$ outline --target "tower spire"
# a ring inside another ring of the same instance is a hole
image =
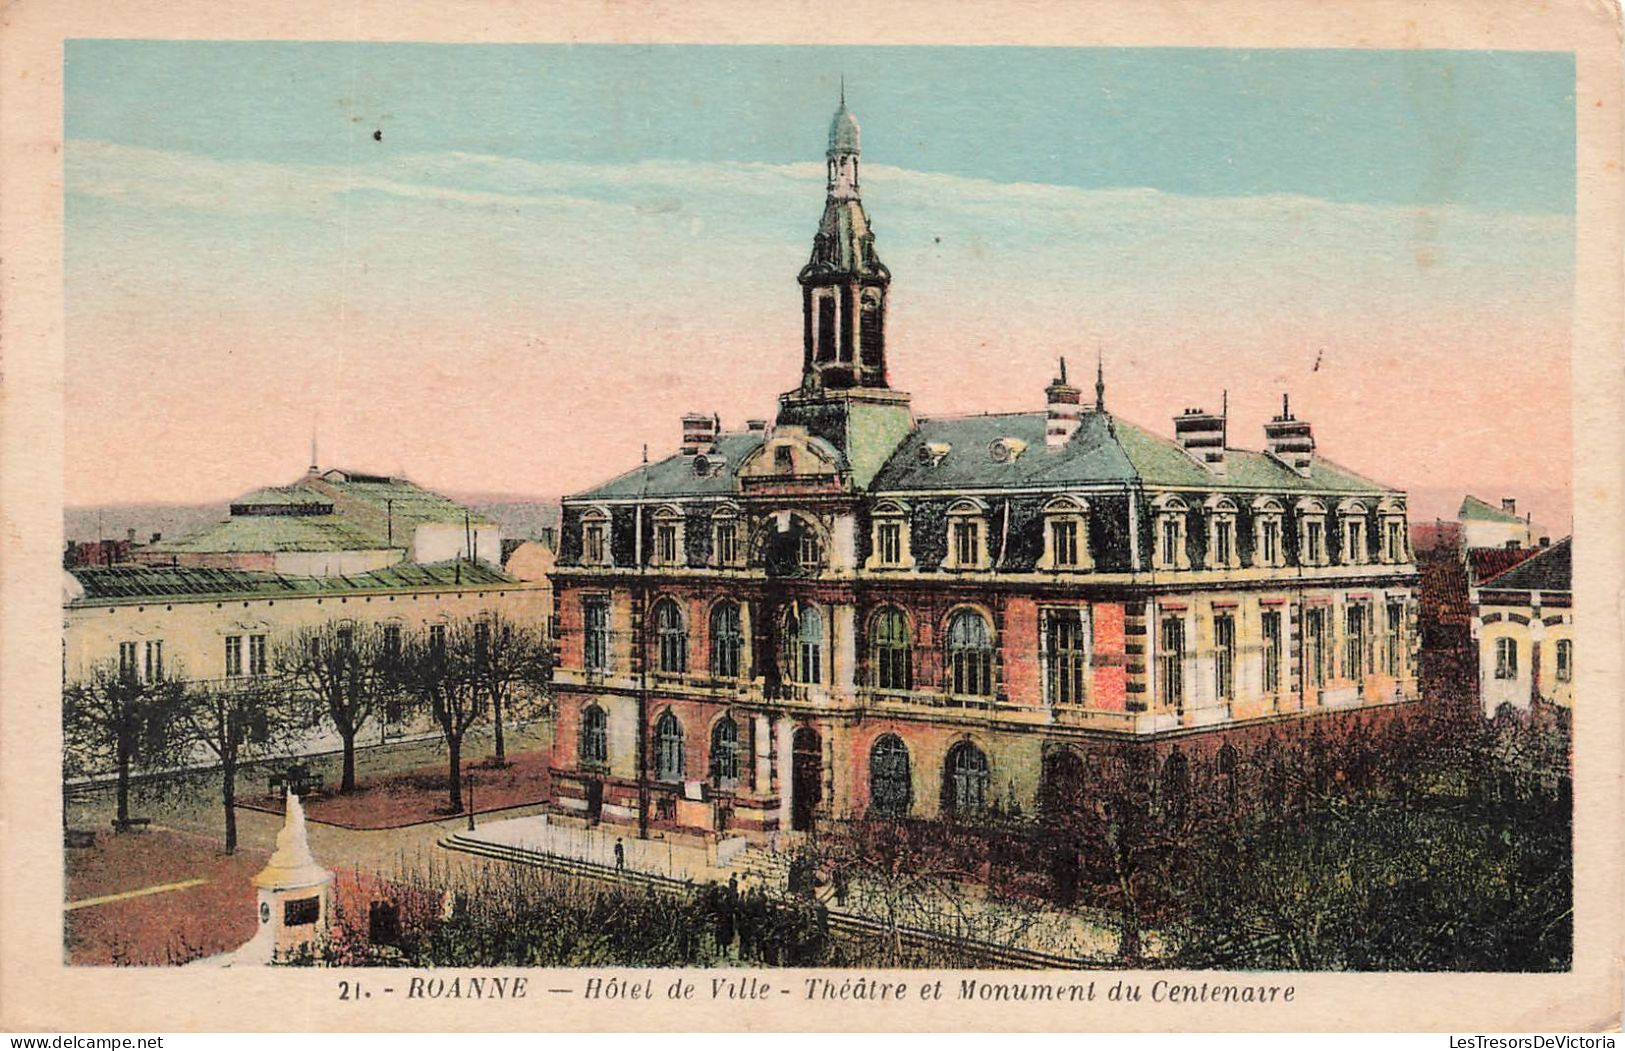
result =
[[[1095,386],[1095,407],[1097,412],[1104,412],[1104,393],[1105,387],[1103,375],[1103,353],[1097,344],[1097,376]]]

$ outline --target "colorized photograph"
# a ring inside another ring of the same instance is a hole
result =
[[[64,48],[65,541],[62,552],[62,960],[81,967],[637,967],[1196,971],[1174,999],[1267,1003],[1281,991],[1267,971],[1569,972],[1574,954],[1572,715],[1576,703],[1571,392],[1576,290],[1576,68],[1571,52],[907,46],[527,45],[73,39]],[[1027,999],[1020,977],[973,988],[971,999]]]

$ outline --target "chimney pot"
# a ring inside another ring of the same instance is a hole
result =
[[[713,444],[716,436],[716,417],[710,413],[685,413],[681,419],[682,427],[682,452],[686,455],[694,455]]]
[[[1080,426],[1082,411],[1080,389],[1066,382],[1063,363],[1062,375],[1051,382],[1045,389],[1047,414],[1046,431],[1046,447],[1057,448],[1067,444]]]
[[[1508,514],[1516,514],[1516,502],[1515,498],[1503,498],[1501,502],[1502,510]]]

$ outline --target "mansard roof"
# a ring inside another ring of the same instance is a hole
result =
[[[218,568],[120,565],[111,567],[77,567],[67,571],[79,586],[69,604],[86,605],[165,598],[230,597],[290,597],[372,591],[462,589],[515,584],[517,579],[485,563],[453,560],[431,564],[404,563],[366,572],[318,577]]]
[[[705,453],[708,462],[723,461],[721,469],[701,475],[695,471],[695,455],[677,454],[639,467],[588,490],[565,498],[571,501],[612,500],[647,498],[717,496],[734,494],[738,488],[737,471],[743,460],[764,443],[765,435],[758,431],[719,434],[712,451]]]
[[[870,489],[877,492],[953,490],[965,488],[1038,488],[1138,481],[1148,485],[1200,488],[1383,494],[1397,492],[1316,455],[1306,478],[1263,452],[1226,449],[1226,474],[1216,475],[1194,461],[1177,443],[1107,413],[1086,413],[1072,439],[1059,449],[1046,448],[1047,413],[1024,413],[924,419],[881,470]],[[990,444],[1003,437],[1025,442],[1025,447],[1013,460],[997,461],[989,454]],[[924,450],[949,446],[946,456],[933,457]]]
[[[1225,475],[1215,475],[1193,460],[1176,442],[1104,413],[1086,413],[1075,436],[1060,449],[1046,448],[1046,412],[923,418],[890,455],[867,489],[876,495],[899,492],[952,492],[961,490],[1038,489],[1139,482],[1146,485],[1204,489],[1385,495],[1398,492],[1316,455],[1306,478],[1263,452],[1227,448]],[[728,496],[738,490],[737,468],[766,438],[760,431],[721,434],[707,459],[724,461],[720,469],[704,474],[695,473],[695,456],[679,454],[640,467],[566,499],[576,501]],[[994,442],[1013,440],[1021,447],[1012,460],[996,461],[989,451]],[[932,455],[946,446],[946,455]]]

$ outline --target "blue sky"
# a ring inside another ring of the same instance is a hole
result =
[[[1144,187],[1200,195],[1304,194],[1342,202],[1463,205],[1491,209],[1568,213],[1574,205],[1573,61],[1564,53],[1144,49],[413,45],[73,41],[67,46],[67,137],[275,162],[350,163],[360,156],[447,150],[539,160],[620,163],[649,159],[785,164],[811,157],[843,74],[852,104],[891,165],[921,171],[1084,187]]]
[[[441,488],[549,495],[586,487],[674,444],[683,411],[719,412],[727,426],[764,414],[799,379],[801,311],[796,280],[822,207],[824,141],[842,75],[863,131],[864,197],[894,281],[888,318],[892,378],[923,414],[1038,408],[1058,356],[1105,356],[1113,410],[1158,430],[1182,407],[1230,400],[1235,440],[1250,446],[1285,389],[1331,458],[1392,484],[1439,493],[1434,507],[1451,514],[1462,490],[1515,496],[1558,523],[1567,519],[1568,365],[1573,289],[1574,126],[1571,55],[1534,53],[946,48],[500,46],[71,41],[65,51],[69,502],[218,499],[298,473],[317,422],[331,463],[407,474]],[[142,448],[138,463],[106,452]]]

